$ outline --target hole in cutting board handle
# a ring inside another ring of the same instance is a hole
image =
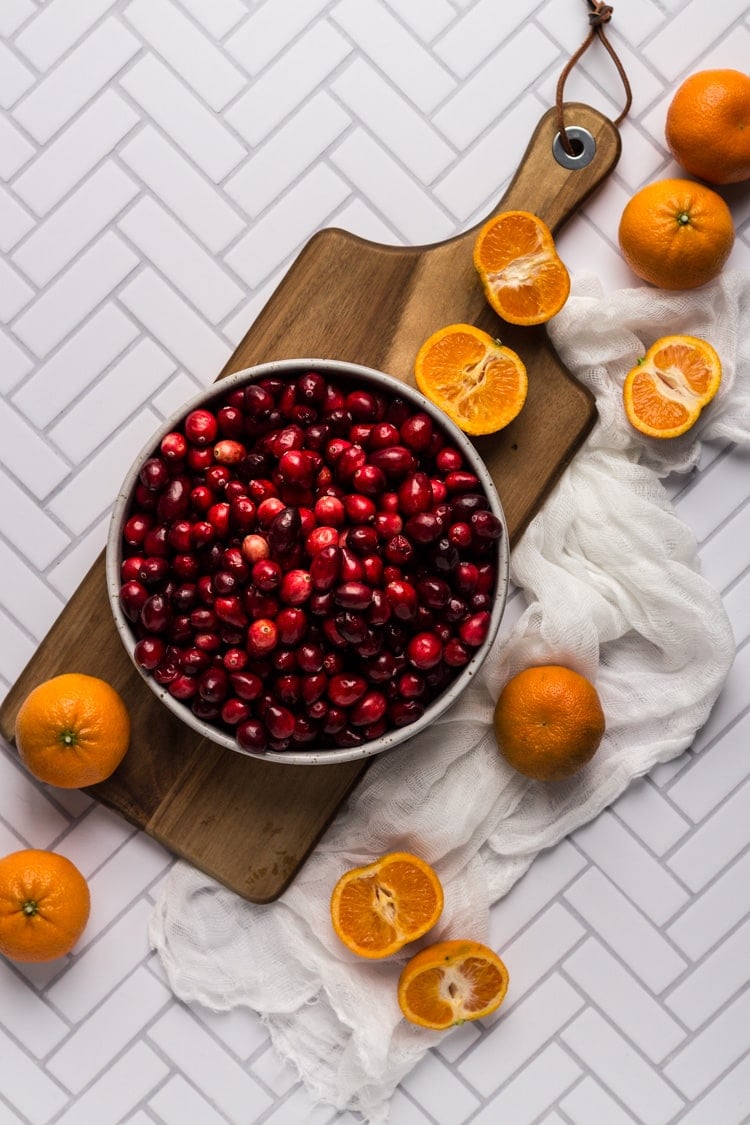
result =
[[[563,145],[561,135],[559,131],[554,138],[552,145],[553,154],[556,160],[562,167],[573,170],[585,167],[593,160],[596,152],[596,142],[594,137],[587,129],[577,126],[566,126],[565,132],[573,152],[568,154]]]

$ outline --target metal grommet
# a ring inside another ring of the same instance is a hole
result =
[[[587,166],[594,157],[596,150],[596,142],[592,134],[585,128],[573,125],[565,127],[565,132],[573,150],[572,154],[568,153],[563,146],[561,134],[557,132],[552,145],[553,155],[558,163],[565,168],[572,169],[578,169]]]

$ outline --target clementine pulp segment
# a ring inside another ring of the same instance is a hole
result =
[[[494,216],[480,230],[474,245],[474,263],[479,275],[488,301],[495,311],[508,322],[521,325],[543,324],[560,311],[570,292],[570,279],[567,269],[557,253],[553,237],[545,223],[530,212],[510,211]]]
[[[518,415],[526,399],[528,384],[526,368],[519,356],[476,327],[465,323],[444,327],[427,339],[419,350],[415,364],[415,379],[421,392],[444,411],[464,432],[474,435],[493,433],[507,425]]]
[[[509,977],[505,964],[492,949],[476,941],[446,940],[424,949],[409,961],[401,973],[398,989],[398,1001],[404,1015],[412,1022],[424,1027],[440,1030],[488,1015],[497,1009],[506,995]]]
[[[392,853],[368,865],[352,869],[342,875],[334,889],[331,900],[331,916],[334,930],[347,947],[363,957],[380,958],[397,951],[405,944],[422,936],[435,924],[443,908],[443,891],[436,873],[425,861],[408,853]]]
[[[678,436],[686,432],[697,420],[703,408],[716,394],[721,380],[721,362],[714,348],[705,341],[689,336],[670,336],[658,340],[648,350],[643,360],[627,375],[623,389],[623,400],[628,419],[635,428],[650,436],[665,438]]]

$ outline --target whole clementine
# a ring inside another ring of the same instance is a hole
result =
[[[677,162],[689,173],[713,184],[727,184],[750,179],[750,76],[733,69],[711,69],[697,72],[687,78],[678,88],[668,108],[665,129],[666,142]]]
[[[25,849],[7,855],[0,860],[0,954],[19,962],[41,962],[53,960],[70,952],[85,928],[90,912],[90,895],[87,882],[76,866],[64,856],[47,850]]]
[[[598,748],[605,730],[605,717],[597,691],[588,679],[576,671],[560,665],[531,666],[512,677],[505,685],[498,699],[494,714],[494,729],[500,752],[517,771],[536,780],[553,781],[569,778],[589,762]]]
[[[704,185],[684,179],[666,179],[651,183],[635,193],[623,209],[618,232],[621,251],[630,268],[642,279],[656,286],[670,290],[689,289],[703,285],[719,274],[733,247],[735,235],[733,219],[726,202],[714,191]]]
[[[31,773],[44,782],[63,788],[78,788],[98,783],[112,774],[126,753],[130,737],[130,718],[123,699],[111,685],[100,678],[80,673],[67,673],[47,680],[32,690],[21,705],[15,722],[15,740],[20,757]]]

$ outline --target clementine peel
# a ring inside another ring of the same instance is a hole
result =
[[[80,788],[98,783],[112,774],[126,753],[130,736],[130,718],[122,697],[110,684],[100,678],[79,673],[66,673],[43,682],[31,691],[22,704],[16,717],[15,738],[20,757],[31,773],[44,782],[63,788]]]
[[[54,852],[34,849],[24,849],[0,858],[0,954],[20,962],[41,962],[53,960],[70,952],[85,928],[90,913],[90,895],[86,880],[76,866],[67,858]]]
[[[712,184],[730,184],[750,179],[750,76],[735,69],[707,69],[692,74],[677,89],[668,108],[665,127],[666,142],[676,161],[689,173]]]

